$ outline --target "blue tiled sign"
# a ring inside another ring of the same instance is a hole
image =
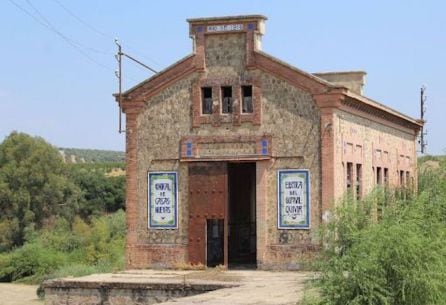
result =
[[[278,199],[278,229],[310,229],[310,176],[308,170],[298,169],[282,169],[278,171],[277,181]]]
[[[178,228],[178,185],[177,172],[148,172],[148,227],[151,229],[174,229]]]

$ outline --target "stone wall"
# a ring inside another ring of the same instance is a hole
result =
[[[340,198],[346,189],[346,163],[362,164],[364,194],[372,189],[375,180],[372,168],[380,167],[389,169],[390,184],[395,185],[399,180],[396,172],[403,170],[412,174],[416,184],[415,122],[399,118],[399,124],[407,124],[407,128],[390,121],[391,113],[381,119],[379,107],[371,102],[366,110],[358,110],[355,103],[363,103],[355,97],[349,97],[346,89],[329,84],[253,49],[254,30],[224,33],[204,33],[201,27],[192,27],[196,41],[196,53],[135,89],[129,98],[127,116],[127,204],[128,233],[127,238],[127,267],[132,268],[168,268],[181,267],[188,263],[189,194],[188,175],[188,160],[185,152],[181,155],[182,140],[197,139],[207,150],[206,160],[217,161],[227,160],[218,155],[237,161],[243,153],[250,152],[250,161],[256,161],[256,180],[257,264],[261,269],[299,269],[303,259],[320,248],[316,232],[334,200]],[[278,230],[277,217],[277,169],[308,169],[311,177],[310,230]],[[177,171],[179,175],[179,229],[157,230],[148,228],[147,193],[147,175],[148,171]],[[242,85],[252,85],[253,113],[243,114],[235,105],[232,114],[220,112],[221,86],[232,86],[234,104],[240,101]],[[213,97],[213,114],[202,115],[201,110],[201,86],[210,87]],[[261,139],[268,139],[268,152],[262,155],[256,154],[260,143],[241,139]],[[344,103],[348,97],[355,100],[350,104]],[[201,156],[194,155],[195,161]]]
[[[226,34],[222,35],[210,35],[206,37],[205,46],[205,57],[207,77],[219,78],[228,77],[228,78],[235,77],[239,77],[244,70],[245,65],[246,47],[246,39],[244,34]]]
[[[153,283],[121,282],[117,280],[111,282],[99,282],[68,280],[53,280],[47,281],[43,284],[45,292],[45,305],[96,305],[100,304],[119,305],[150,305],[164,302],[178,298],[190,296],[213,291],[220,288],[233,287],[233,285],[201,284]]]
[[[272,138],[272,151],[273,159],[269,161],[265,174],[265,198],[257,198],[258,204],[257,224],[262,227],[263,231],[258,230],[258,239],[265,239],[264,243],[258,242],[258,259],[259,267],[267,269],[276,268],[296,268],[302,252],[318,247],[313,228],[318,228],[320,216],[320,170],[319,112],[309,93],[295,87],[284,81],[257,70],[244,70],[245,50],[245,39],[242,34],[213,35],[206,38],[206,72],[196,73],[171,85],[149,100],[137,118],[137,208],[139,212],[137,220],[137,243],[128,250],[127,264],[131,267],[174,267],[187,263],[188,225],[188,164],[179,160],[179,144],[182,137],[194,135],[206,136],[257,135],[271,134]],[[233,79],[258,79],[261,87],[262,121],[260,126],[247,122],[236,126],[230,123],[223,123],[217,127],[210,124],[203,124],[196,128],[192,128],[191,115],[191,88],[194,82],[203,78],[215,81]],[[276,196],[277,170],[282,168],[292,168],[309,169],[311,174],[311,218],[312,230],[277,230],[277,200]],[[179,171],[179,228],[175,230],[149,230],[147,224],[147,171]],[[266,214],[259,216],[262,207],[258,205],[264,203]]]

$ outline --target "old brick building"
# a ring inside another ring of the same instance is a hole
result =
[[[127,267],[134,268],[174,267],[191,263],[209,265],[226,264],[230,266],[251,264],[261,269],[298,269],[302,253],[317,250],[320,245],[315,230],[327,216],[336,199],[350,189],[358,198],[370,191],[376,184],[405,185],[416,183],[416,136],[422,123],[361,95],[365,72],[346,72],[311,74],[300,70],[264,53],[261,46],[266,18],[260,15],[188,19],[194,52],[122,94],[122,106],[126,116],[127,148],[127,219],[128,227],[126,251]]]

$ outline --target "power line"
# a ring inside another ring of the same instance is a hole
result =
[[[84,26],[92,31],[105,38],[107,38],[113,40],[116,38],[111,35],[100,30],[95,27],[81,18],[77,15],[74,12],[64,5],[58,0],[52,0],[55,2],[65,11],[76,20]],[[161,66],[160,64],[153,59],[146,56],[135,48],[127,44],[126,43],[126,47],[136,53],[142,57],[159,66]]]
[[[64,10],[75,19],[80,23],[91,30],[102,36],[106,38],[113,39],[111,36],[99,30],[93,26],[86,22],[80,18],[58,0],[52,0],[55,2]]]
[[[92,51],[96,51],[100,53],[106,54],[108,52],[98,51],[94,49],[81,44],[70,38],[59,30],[28,0],[25,0],[27,3],[35,12],[40,18],[40,19],[35,15],[25,8],[23,7],[13,0],[9,0],[10,3],[30,17],[36,22],[50,31],[54,33],[59,37],[65,41],[68,45],[74,49],[91,62],[100,67],[106,70],[113,71],[115,72],[115,70],[109,66],[97,61],[86,52],[82,48]],[[132,58],[130,58],[155,73],[156,71],[147,66]],[[128,78],[136,82],[140,82],[135,78],[128,75]],[[109,54],[114,54],[110,52],[109,52]],[[127,54],[124,55],[128,56]]]
[[[60,36],[64,39],[82,48],[87,49],[94,52],[104,54],[113,54],[110,52],[108,52],[95,49],[82,44],[70,38],[65,35],[60,31],[42,14],[29,0],[25,0],[30,7],[36,12],[45,23],[48,27],[51,30]]]
[[[59,31],[52,26],[51,27],[49,22],[46,23],[41,20],[34,15],[26,9],[14,1],[13,0],[9,0],[10,3],[30,17],[42,26],[46,28],[54,33],[61,38],[70,46],[91,62],[104,69],[109,70],[113,70],[112,68],[105,65],[97,61],[88,54],[78,45],[76,43]],[[37,13],[38,10],[36,9],[27,1],[30,6],[34,8]],[[43,19],[45,20],[44,16]]]

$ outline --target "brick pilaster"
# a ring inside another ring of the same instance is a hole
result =
[[[267,204],[268,200],[267,193],[267,180],[268,168],[270,167],[271,161],[257,161],[256,164],[256,219],[257,253],[257,260],[258,266],[261,270],[263,265],[266,261],[267,257],[268,233],[268,218],[267,211],[268,209]]]
[[[126,112],[126,219],[127,225],[126,248],[126,265],[129,269],[133,266],[131,248],[135,247],[137,243],[137,222],[138,218],[137,199],[137,115],[142,106],[140,104],[139,107],[127,107]]]
[[[205,36],[203,31],[201,31],[196,34],[195,39],[195,53],[194,64],[196,69],[200,71],[204,71],[205,69]]]
[[[325,94],[315,94],[313,97],[320,110],[321,116],[320,124],[321,124],[321,174],[321,215],[323,222],[325,216],[333,206],[336,194],[335,193],[335,180],[336,160],[337,162],[335,145],[336,137],[335,119],[336,115],[335,110],[340,107],[343,95],[339,93],[327,93]]]

